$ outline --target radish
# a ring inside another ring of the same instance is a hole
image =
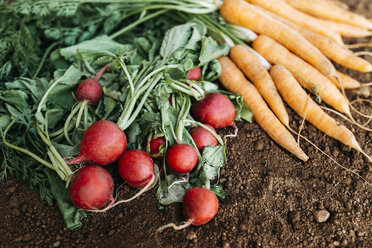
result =
[[[90,162],[102,165],[106,165],[112,163],[117,160],[126,149],[127,141],[125,133],[119,128],[117,124],[107,120],[101,120],[92,124],[85,132],[80,143],[79,154],[76,158],[66,163],[75,164],[79,163]]]
[[[83,209],[90,210],[98,209],[104,206],[110,202],[112,203],[114,201],[113,197],[113,193],[114,183],[112,178],[110,174],[103,168],[99,166],[95,165],[88,165],[78,170],[78,171],[72,178],[71,183],[69,187],[69,194],[70,198],[74,205],[78,207]]]
[[[192,225],[198,226],[206,223],[212,219],[216,214],[218,210],[218,200],[214,192],[208,189],[198,187],[194,187],[189,189],[185,194],[183,200],[183,212],[184,218],[190,221]]]
[[[150,156],[146,152],[139,150],[129,150],[123,154],[120,158],[118,163],[118,167],[119,173],[123,180],[127,182],[130,186],[141,188],[147,185],[152,178],[155,177],[154,164]]]
[[[162,145],[165,144],[166,140],[164,136],[160,136],[156,138],[154,138],[154,136],[152,136],[153,138],[150,140],[149,145],[149,150],[150,156],[157,159],[161,159],[163,158],[163,154],[160,154]],[[147,145],[146,146],[147,148]]]
[[[79,85],[76,92],[76,97],[79,102],[82,101],[87,101],[89,105],[95,105],[98,103],[102,96],[102,88],[99,82],[99,80],[110,64],[108,64],[102,68],[95,76],[94,78],[89,78],[82,81]]]
[[[197,68],[190,69],[187,75],[186,79],[191,80],[197,81],[201,78],[202,74],[202,72],[201,67],[197,67]]]
[[[77,115],[75,123],[75,128],[79,127],[83,115],[83,119],[84,129],[87,129],[88,125],[88,105],[94,106],[99,102],[102,97],[102,88],[99,82],[99,80],[110,64],[107,64],[96,74],[94,78],[88,78],[82,81],[79,85],[76,92],[76,98],[78,102],[72,109],[71,112],[67,118],[63,129],[66,140],[72,145],[74,145],[70,138],[68,133],[74,126],[69,124],[72,122],[74,116]]]
[[[139,150],[129,150],[123,154],[120,158],[118,163],[118,167],[119,173],[123,180],[130,185],[139,188],[143,188],[132,197],[131,198],[113,202],[103,209],[97,210],[93,210],[93,212],[105,212],[110,209],[122,203],[126,203],[131,201],[137,198],[145,192],[154,184],[156,177],[155,175],[154,164],[150,156],[146,152]]]
[[[166,155],[166,160],[168,165],[174,172],[179,173],[188,173],[196,166],[197,162],[197,153],[195,149],[190,145],[186,144],[175,144],[168,149]]]
[[[207,93],[204,98],[199,101],[195,102],[192,107],[192,113],[196,119],[204,123],[208,123],[215,128],[221,128],[229,126],[235,126],[234,120],[235,116],[235,109],[232,103],[227,97],[220,93]]]
[[[217,213],[219,205],[218,200],[214,192],[208,189],[198,187],[194,187],[189,189],[185,194],[183,200],[183,214],[185,219],[188,219],[184,223],[177,227],[174,223],[170,223],[158,228],[156,233],[160,232],[168,227],[172,227],[176,230],[180,230],[186,228],[191,225],[197,226],[202,225],[210,221]]]
[[[197,127],[193,127],[189,132],[193,139],[200,153],[202,153],[203,148],[207,146],[214,146],[214,147],[218,145],[218,141],[216,138],[211,132],[204,128],[200,126],[195,126]],[[216,132],[215,130],[211,125],[207,124],[203,124],[206,126],[211,129],[215,134]]]

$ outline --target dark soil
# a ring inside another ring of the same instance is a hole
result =
[[[371,187],[358,177],[337,166],[328,158],[304,141],[300,144],[311,159],[305,164],[280,147],[263,132],[256,123],[238,123],[239,131],[238,137],[229,139],[227,143],[228,153],[228,162],[221,171],[221,182],[228,194],[227,200],[221,202],[217,216],[208,223],[200,227],[192,227],[178,232],[168,228],[158,235],[163,247],[339,247],[372,247],[371,228],[372,219],[371,210]],[[12,178],[0,184],[0,247],[155,247],[153,235],[157,228],[169,222],[179,223],[183,221],[181,203],[166,207],[164,211],[159,211],[154,189],[133,202],[120,205],[104,214],[89,214],[81,228],[71,231],[66,228],[57,207],[42,202],[36,193],[30,192],[27,183]],[[359,153],[330,138],[307,123],[302,133],[343,165],[359,174],[372,183],[371,163]],[[353,131],[361,146],[368,154],[372,155],[371,132],[364,131],[336,117],[340,121]],[[343,0],[355,11],[372,18],[372,2],[368,0]],[[348,91],[349,99],[364,98],[371,100],[371,88]],[[364,74],[338,68],[363,82],[372,82],[372,73]],[[302,120],[289,109],[292,128],[298,128]],[[122,187],[119,197],[125,198],[132,195],[137,191],[128,187]],[[323,223],[317,221],[319,210],[326,210],[331,216]],[[372,114],[369,103],[360,103],[355,106],[366,113]],[[359,41],[372,43],[372,39],[360,39]],[[233,132],[229,128],[220,133]],[[350,39],[348,43],[357,41]]]

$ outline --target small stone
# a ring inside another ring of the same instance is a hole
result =
[[[18,206],[18,199],[16,197],[12,197],[9,201],[8,205],[10,206],[8,207],[14,208]]]
[[[22,238],[23,241],[29,241],[33,238],[32,237],[30,233],[26,233]]]
[[[352,182],[351,178],[346,178],[344,181],[346,185],[350,185]]]
[[[314,218],[316,222],[321,223],[327,221],[330,216],[330,213],[325,209],[321,209],[323,210],[318,210],[314,212]]]
[[[231,247],[229,243],[228,242],[224,242],[223,244],[223,248],[230,248]]]
[[[9,193],[12,193],[17,189],[14,185],[12,188],[11,186],[8,190]]]
[[[53,247],[56,248],[60,246],[60,241],[57,241],[53,243]]]
[[[256,142],[255,146],[255,150],[260,151],[262,151],[264,147],[264,145],[262,141],[260,140]]]
[[[239,227],[240,231],[244,231],[248,230],[248,229],[247,225],[243,224],[242,225],[241,223]]]
[[[186,239],[191,240],[198,238],[197,237],[196,233],[195,232],[191,232],[187,234]]]

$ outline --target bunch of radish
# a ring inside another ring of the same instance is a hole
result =
[[[88,164],[78,170],[72,179],[69,190],[71,201],[78,207],[90,211],[103,212],[121,203],[130,201],[136,198],[153,186],[157,178],[155,167],[153,159],[163,159],[172,173],[189,175],[195,168],[205,147],[210,146],[216,147],[220,141],[215,129],[230,126],[234,126],[235,110],[234,106],[227,97],[219,93],[208,93],[200,100],[193,103],[191,110],[192,114],[199,123],[189,129],[190,136],[193,140],[194,145],[182,143],[182,138],[175,137],[176,143],[172,144],[167,148],[168,141],[164,135],[156,136],[151,133],[145,143],[146,151],[136,149],[125,151],[127,144],[126,136],[116,123],[105,120],[97,121],[87,128],[81,140],[78,156],[67,163],[70,164]],[[208,222],[216,215],[218,208],[218,199],[214,192],[206,188],[196,187],[191,187],[185,194],[183,198],[183,211],[186,222],[180,226],[169,224],[157,229],[160,231],[168,227],[179,229],[192,225],[202,225]],[[102,166],[111,164],[117,161],[119,175],[127,184],[140,190],[136,195],[129,199],[116,201],[113,196],[114,183],[110,174]],[[187,80],[199,80],[201,76],[201,67],[188,71]]]

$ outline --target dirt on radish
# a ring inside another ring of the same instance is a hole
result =
[[[303,163],[280,147],[265,134],[256,123],[237,122],[239,130],[238,137],[226,140],[228,162],[221,171],[221,182],[228,195],[225,201],[220,203],[217,215],[209,222],[201,227],[191,227],[177,232],[171,229],[164,230],[159,236],[164,247],[331,247],[371,247],[372,243],[370,230],[371,216],[371,188],[358,178],[339,168],[313,148],[301,140],[301,146],[311,159],[307,163]],[[36,193],[30,192],[28,184],[14,179],[0,183],[0,199],[3,204],[0,205],[0,247],[146,247],[154,247],[152,235],[158,227],[170,222],[179,223],[183,221],[182,204],[174,204],[159,211],[154,188],[132,202],[120,205],[104,214],[91,214],[85,219],[82,227],[73,231],[67,229],[56,206],[49,207],[45,202],[41,201]],[[372,181],[370,166],[362,155],[320,132],[310,124],[306,124],[303,134],[346,166],[361,174],[367,180]],[[352,130],[368,154],[372,154],[371,133],[359,129],[332,115],[336,119]],[[349,0],[348,4],[352,9],[371,17],[372,6],[369,0]],[[363,98],[371,99],[371,88],[346,91],[350,99]],[[372,81],[372,75],[357,73],[338,66],[338,69],[365,83]],[[120,188],[119,197],[124,199],[134,195],[138,190],[128,186]],[[298,127],[302,119],[289,109],[290,125]],[[331,215],[323,222],[319,222],[318,210],[326,211]],[[366,103],[359,103],[355,105],[362,111],[368,113],[372,106]],[[221,135],[232,133],[230,128],[216,131]],[[119,175],[115,167],[106,168],[113,174]],[[117,176],[114,184],[120,184],[123,180]],[[371,38],[363,38],[360,42],[371,42]]]

